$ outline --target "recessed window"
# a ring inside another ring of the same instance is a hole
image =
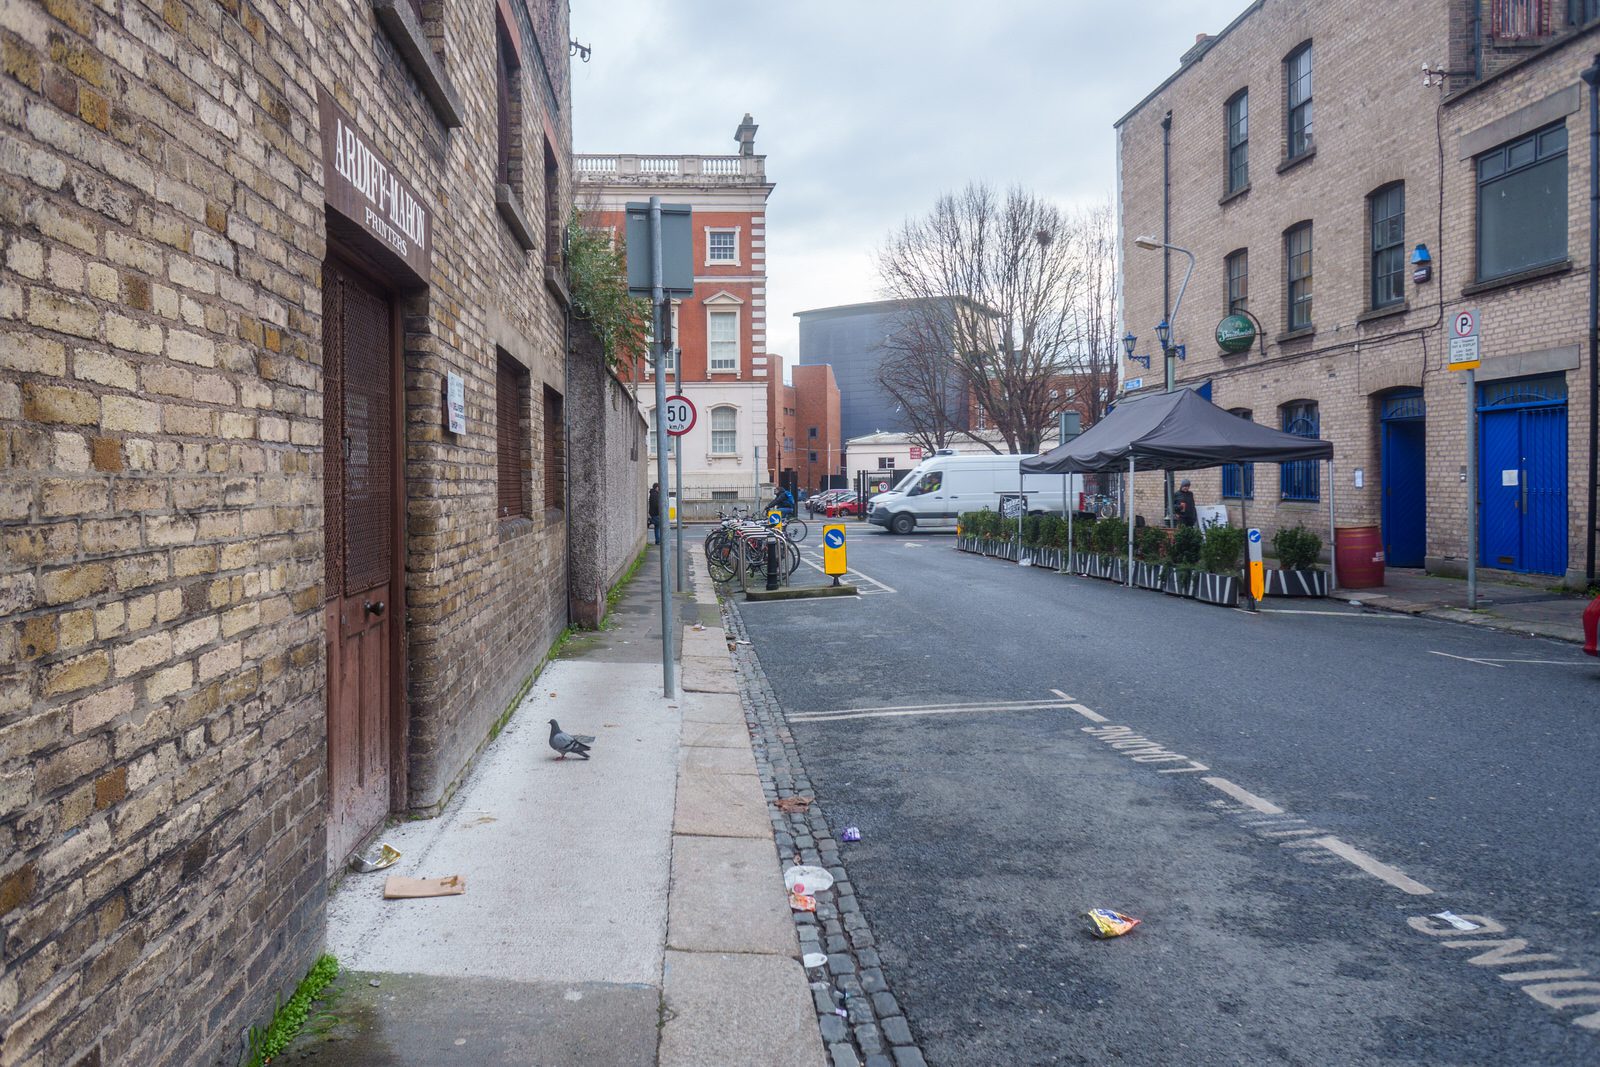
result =
[[[891,470],[895,469],[895,459],[892,457],[878,457],[878,469],[883,470]]]
[[[1228,314],[1240,313],[1248,309],[1248,251],[1241,249],[1230,254],[1225,261],[1225,271],[1227,282],[1226,300]]]
[[[818,427],[813,426],[808,428],[808,439],[815,440],[818,436]]]
[[[1564,260],[1567,255],[1568,215],[1567,130],[1559,123],[1497,148],[1477,157],[1478,207],[1477,242],[1477,279],[1488,280]]]
[[[527,369],[503,352],[498,352],[496,367],[496,445],[498,516],[503,519],[528,515],[528,437],[527,414],[529,401],[529,375]]]
[[[521,191],[521,166],[520,137],[521,125],[520,104],[521,88],[520,67],[509,29],[497,17],[497,66],[496,70],[497,130],[497,160],[496,181],[511,188],[520,195]]]
[[[563,395],[548,386],[543,387],[544,418],[544,484],[546,509],[563,509],[565,500],[565,428]]]
[[[1287,265],[1287,313],[1288,323],[1290,331],[1308,328],[1312,325],[1312,223],[1306,222],[1292,228],[1285,234],[1285,246]]]
[[[543,139],[544,210],[546,237],[546,265],[557,270],[561,267],[563,255],[565,219],[563,218],[560,188],[560,168],[554,149],[548,139]]]
[[[1312,133],[1312,45],[1308,41],[1285,60],[1287,91],[1287,156],[1291,159],[1304,155],[1313,146]]]
[[[1281,499],[1288,501],[1301,501],[1314,502],[1320,500],[1319,460],[1303,460],[1280,464]],[[1316,402],[1303,400],[1283,405],[1280,410],[1284,432],[1299,436],[1314,438],[1318,436],[1318,408]]]
[[[738,454],[737,410],[729,405],[711,408],[710,416],[711,436],[711,449],[713,454],[726,455]]]
[[[1242,189],[1249,183],[1248,160],[1248,90],[1242,90],[1229,100],[1226,107],[1227,125],[1227,192],[1231,194]]]
[[[709,370],[713,372],[736,372],[739,366],[738,315],[736,311],[713,311],[708,312],[707,323]]]
[[[814,451],[808,451],[808,461],[815,464],[818,460],[818,452]]]
[[[1379,190],[1369,197],[1371,280],[1371,307],[1375,309],[1403,303],[1405,297],[1404,282],[1406,269],[1404,243],[1404,183],[1394,183]]]
[[[1223,464],[1221,480],[1223,498],[1253,499],[1253,464],[1230,464]],[[1252,413],[1250,409],[1237,408],[1229,410],[1231,414],[1246,420],[1252,420]]]
[[[733,230],[709,230],[707,234],[707,253],[708,263],[738,263],[737,246],[737,232]]]

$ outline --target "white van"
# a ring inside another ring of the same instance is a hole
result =
[[[1003,495],[1025,494],[1028,514],[1063,513],[1063,489],[1065,485],[1070,499],[1075,501],[1082,488],[1082,475],[1027,475],[1024,483],[1019,480],[1020,461],[1031,458],[1033,454],[989,455],[936,454],[910,471],[893,489],[870,498],[868,520],[897,534],[907,534],[916,529],[954,529],[959,514],[986,508],[999,512]]]

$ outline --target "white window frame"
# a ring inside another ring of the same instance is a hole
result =
[[[738,456],[739,410],[736,405],[720,404],[711,408],[708,414],[708,425],[710,437],[710,454],[714,456]],[[717,448],[718,434],[730,433],[734,434],[733,449],[721,450]],[[718,428],[716,424],[718,413],[726,411],[731,414],[733,423],[731,428]]]
[[[719,303],[710,305],[706,308],[706,350],[708,375],[727,374],[739,375],[741,369],[742,355],[739,339],[741,326],[740,312],[737,307]],[[733,324],[733,353],[731,366],[719,366],[714,353],[713,344],[718,343],[713,337],[711,323],[714,317],[719,315],[729,316]]]
[[[741,250],[742,238],[742,227],[712,227],[708,226],[703,228],[705,235],[705,266],[742,266]],[[733,237],[733,257],[729,259],[714,259],[711,254],[711,234],[731,233]]]
[[[677,375],[677,361],[682,349],[676,342],[680,336],[679,300],[673,300],[671,306],[671,332],[674,339],[674,347],[666,353],[665,365],[666,375]],[[654,361],[648,355],[644,361],[644,370],[646,378],[654,378]],[[653,330],[653,323],[648,323],[646,331],[647,343],[653,348],[655,341]]]

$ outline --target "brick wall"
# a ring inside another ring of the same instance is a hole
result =
[[[1485,358],[1568,344],[1583,331],[1582,263],[1587,245],[1587,152],[1580,146],[1584,115],[1567,118],[1576,147],[1569,153],[1571,273],[1487,294],[1470,293],[1476,242],[1473,164],[1458,152],[1462,133],[1574,81],[1583,49],[1571,48],[1571,60],[1503,76],[1452,103],[1445,88],[1422,86],[1420,64],[1441,68],[1460,45],[1463,4],[1449,0],[1409,0],[1398,5],[1356,0],[1312,5],[1266,0],[1119,124],[1125,322],[1152,366],[1125,363],[1125,375],[1159,387],[1164,370],[1154,328],[1164,315],[1162,253],[1137,248],[1134,236],[1162,233],[1162,119],[1171,111],[1171,243],[1193,250],[1198,261],[1177,319],[1173,341],[1187,345],[1187,359],[1175,368],[1179,384],[1212,383],[1212,400],[1222,407],[1248,409],[1256,421],[1281,428],[1281,405],[1307,399],[1319,405],[1320,435],[1335,444],[1337,524],[1378,525],[1382,509],[1380,400],[1395,388],[1422,388],[1427,406],[1427,546],[1432,560],[1464,553],[1467,496],[1461,478],[1466,400],[1459,375],[1445,369],[1446,330],[1454,308],[1483,307],[1486,323]],[[1434,278],[1423,285],[1404,280],[1405,303],[1376,313],[1371,309],[1368,195],[1395,180],[1405,182],[1404,251],[1426,243],[1435,260]],[[1231,356],[1220,351],[1211,332],[1227,310],[1225,258],[1239,248],[1249,253],[1249,308],[1264,324],[1266,346]],[[1307,39],[1314,44],[1314,154],[1288,163],[1283,59]],[[1249,521],[1267,532],[1300,522],[1326,536],[1329,488],[1324,470],[1319,502],[1281,501],[1278,466],[1262,463],[1255,471],[1255,499],[1243,502]],[[1287,330],[1285,230],[1306,220],[1313,222],[1313,330]],[[1226,101],[1249,89],[1249,189],[1230,196],[1226,188]],[[1586,412],[1576,383],[1569,409],[1569,508],[1574,532],[1568,561],[1580,561]],[[1154,522],[1163,514],[1160,475],[1141,475],[1136,482],[1136,511]],[[1199,502],[1226,502],[1239,523],[1242,502],[1222,499],[1220,469],[1192,473]],[[1188,261],[1173,253],[1169,292],[1175,301]]]
[[[561,305],[543,283],[550,236],[523,250],[493,207],[493,10],[452,6],[431,29],[462,103],[466,127],[447,131],[366,4],[115,6],[9,3],[0,35],[0,257],[0,544],[0,1064],[234,1062],[247,1024],[264,1022],[321,948],[326,863],[320,276],[326,241],[316,92],[329,88],[436,213],[430,286],[402,296],[406,379],[409,794],[394,805],[427,809],[446,795],[565,621],[566,509],[543,510],[509,525],[494,513],[494,366],[498,347],[530,370],[530,500],[544,503],[543,387],[564,391]],[[553,129],[563,170],[557,197],[570,203],[566,5],[546,2],[530,13],[551,63],[555,115],[530,80],[520,113],[526,143]],[[440,430],[443,373],[467,378],[469,432],[454,438]],[[529,216],[544,219],[542,183],[522,190]]]

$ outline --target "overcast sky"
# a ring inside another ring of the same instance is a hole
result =
[[[1171,72],[1198,32],[1216,33],[1249,4],[1247,0],[994,0],[957,3],[946,0],[811,0],[802,4],[759,0],[572,0],[571,34],[594,51],[588,64],[573,60],[575,151],[582,152],[734,153],[733,131],[747,110],[760,126],[755,144],[775,185],[767,215],[769,349],[793,362],[798,353],[796,311],[879,298],[871,257],[887,233],[909,216],[925,213],[939,194],[975,180],[1021,184],[1068,207],[1114,196],[1114,123]]]

